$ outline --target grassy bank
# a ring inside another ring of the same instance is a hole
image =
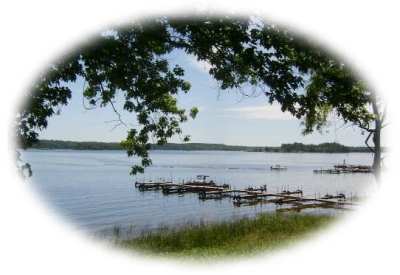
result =
[[[333,221],[336,218],[328,216],[319,216],[296,214],[287,215],[277,214],[263,214],[254,219],[243,219],[232,222],[227,222],[216,224],[206,224],[186,227],[178,230],[166,229],[156,233],[149,233],[130,240],[117,241],[117,244],[130,250],[141,251],[148,254],[168,256],[201,257],[205,258],[214,257],[247,255],[262,251],[270,250],[290,243],[299,239]]]

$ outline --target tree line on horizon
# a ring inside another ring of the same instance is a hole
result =
[[[292,143],[283,144],[280,146],[250,146],[232,145],[203,143],[169,143],[161,145],[151,144],[151,150],[174,150],[197,151],[203,151],[207,150],[212,151],[236,151],[259,152],[283,152],[287,153],[304,152],[329,153],[370,152],[367,147],[359,146],[347,146],[334,142],[330,143],[312,144],[305,144],[296,142]],[[86,142],[72,141],[52,140],[40,140],[31,147],[34,149],[59,149],[82,150],[124,150],[122,144],[117,142],[92,142],[90,141]]]

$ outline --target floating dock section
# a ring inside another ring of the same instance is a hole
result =
[[[353,173],[372,173],[373,171],[372,167],[371,166],[363,165],[352,165],[340,164],[338,165],[334,165],[334,169],[319,169],[313,170],[314,173],[327,174],[334,174]]]
[[[164,195],[170,195],[177,194],[182,195],[186,193],[197,193],[200,200],[217,200],[228,199],[232,201],[233,205],[238,207],[247,205],[268,204],[274,204],[280,207],[285,206],[276,210],[278,211],[299,211],[310,208],[324,208],[347,209],[351,209],[354,203],[347,200],[345,194],[339,194],[335,195],[327,194],[321,197],[310,197],[304,196],[302,189],[292,190],[284,190],[274,193],[268,191],[266,185],[255,187],[250,186],[244,189],[231,189],[230,185],[226,184],[218,184],[212,181],[207,181],[205,179],[198,181],[189,181],[178,184],[170,181],[148,182],[135,182],[135,186],[140,192],[161,190]]]

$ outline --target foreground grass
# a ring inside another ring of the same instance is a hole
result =
[[[207,258],[212,257],[235,256],[254,254],[257,252],[269,250],[286,245],[299,239],[333,221],[336,218],[329,216],[319,216],[296,214],[287,215],[279,214],[262,214],[253,219],[243,219],[232,222],[227,222],[215,224],[192,225],[177,230],[169,229],[165,229],[156,233],[149,233],[130,240],[123,240],[117,241],[117,245],[121,246],[130,250],[141,251],[147,254],[167,256],[200,257]]]

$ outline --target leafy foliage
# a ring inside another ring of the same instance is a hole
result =
[[[26,148],[31,147],[33,143],[37,142],[38,133],[36,132],[46,128],[48,123],[48,119],[55,114],[58,114],[61,106],[66,105],[71,97],[71,90],[65,86],[65,82],[75,81],[77,78],[77,73],[81,70],[81,66],[77,60],[65,60],[64,62],[52,66],[45,75],[41,76],[28,95],[28,99],[17,115],[16,126],[16,137],[22,148]]]
[[[371,100],[362,82],[355,77],[346,66],[306,41],[299,39],[289,32],[250,18],[216,17],[206,16],[199,18],[184,17],[178,18],[162,17],[113,29],[98,36],[94,42],[77,50],[65,60],[50,67],[49,71],[38,79],[31,91],[27,103],[18,114],[16,126],[17,137],[22,147],[26,148],[37,142],[38,132],[47,127],[48,119],[53,115],[59,113],[60,107],[67,104],[72,94],[68,84],[82,77],[86,84],[83,95],[92,107],[100,107],[111,106],[118,115],[119,124],[125,124],[114,104],[117,97],[123,96],[123,109],[136,115],[138,126],[128,131],[127,138],[120,144],[126,149],[129,156],[139,156],[142,162],[132,167],[131,174],[143,172],[145,167],[152,163],[148,153],[151,137],[159,145],[164,144],[173,136],[182,133],[180,125],[190,117],[195,118],[199,110],[195,107],[188,111],[178,107],[177,96],[179,92],[187,93],[190,89],[190,83],[185,80],[183,68],[176,64],[170,64],[167,55],[176,48],[211,64],[209,72],[218,82],[222,90],[242,87],[248,84],[261,89],[270,103],[277,102],[281,104],[283,111],[288,111],[299,118],[304,118],[305,134],[324,126],[329,111],[334,109],[347,122],[351,122],[367,128],[372,117],[365,105]],[[182,141],[189,141],[191,136],[185,136]]]

